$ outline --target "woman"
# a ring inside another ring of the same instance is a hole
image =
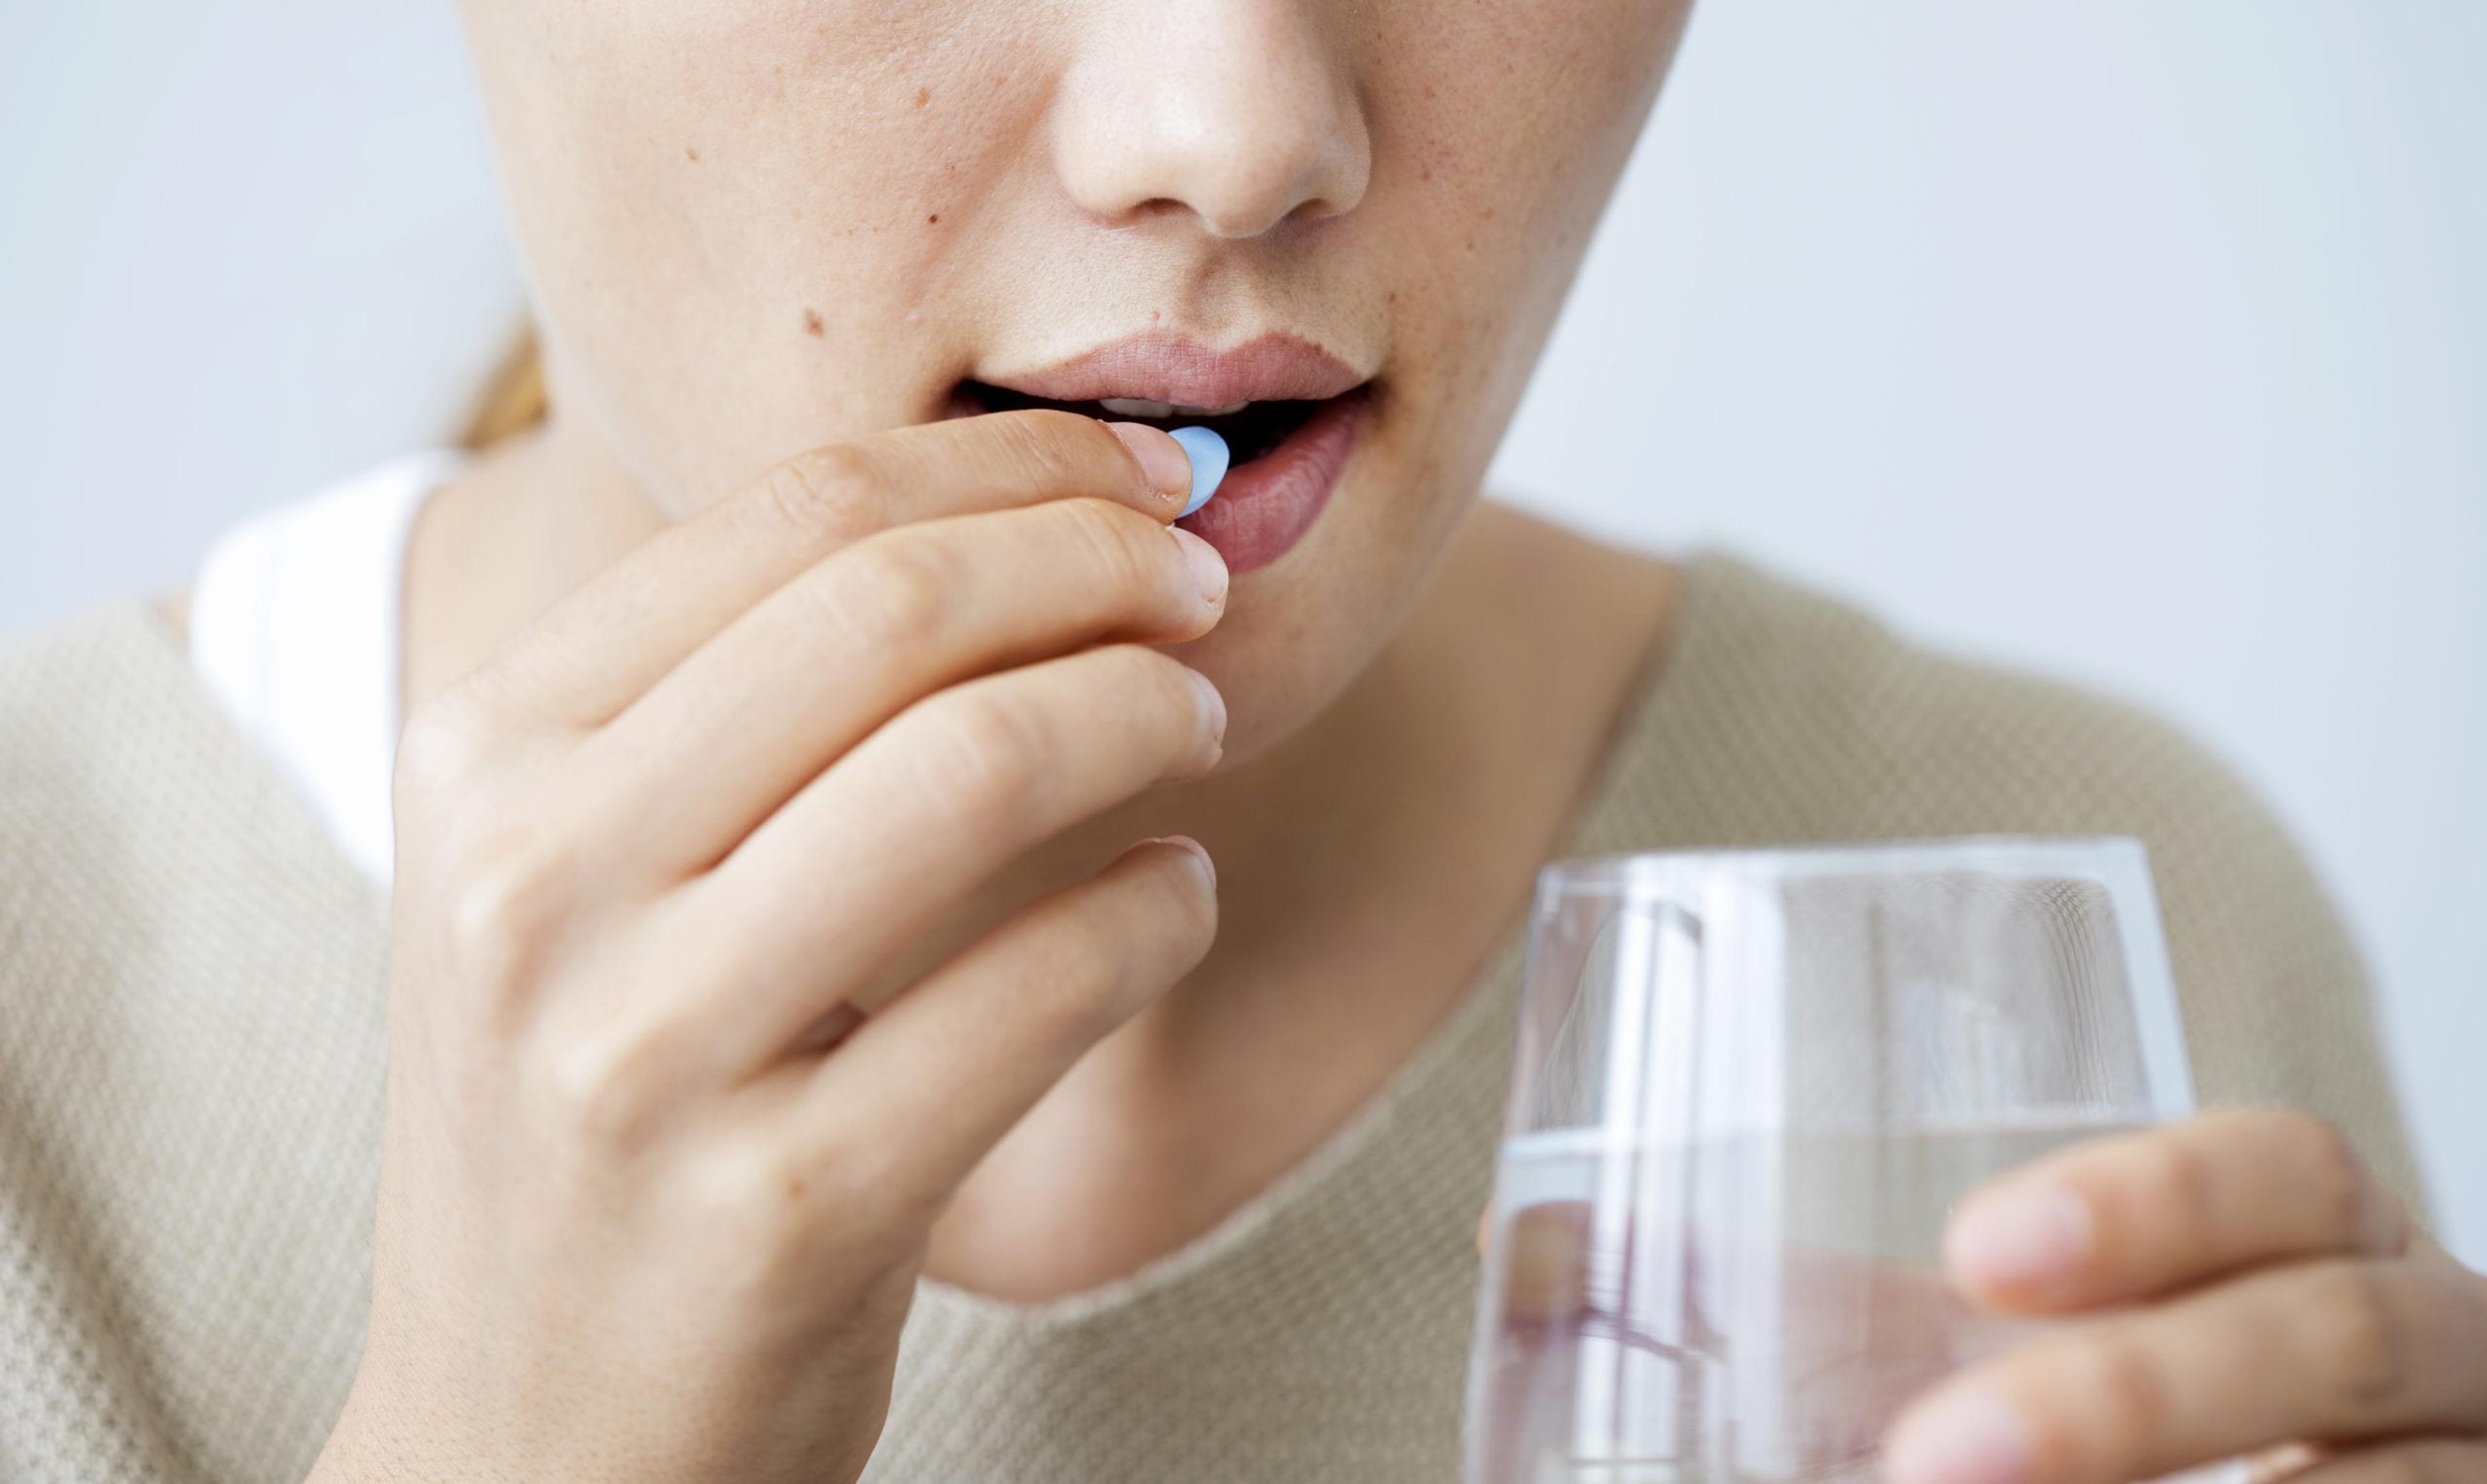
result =
[[[467,17],[542,332],[550,414],[460,462],[402,466],[237,535],[182,603],[97,614],[13,653],[1,673],[7,1133],[0,1173],[1,1447],[14,1478],[1444,1479],[1455,1475],[1459,1381],[1511,1000],[1513,934],[1534,867],[1551,855],[1647,846],[2010,831],[2138,833],[2152,844],[2205,1094],[2277,1104],[2068,1152],[1969,1203],[1949,1243],[1953,1281],[1998,1309],[2130,1308],[2121,1324],[2037,1342],[1945,1383],[1896,1426],[1889,1473],[1923,1484],[2129,1480],[2254,1450],[2323,1482],[2487,1476],[2487,1291],[2412,1225],[2410,1169],[2345,937],[2279,833],[2214,764],[2128,710],[1917,651],[1843,608],[1716,556],[1677,565],[1602,548],[1475,500],[1482,472],[1682,31],[1681,2],[741,5],[472,3]],[[1177,524],[1193,474],[1167,426],[1216,427],[1239,460],[1217,501]]]

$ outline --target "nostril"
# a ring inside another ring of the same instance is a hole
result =
[[[1308,7],[1250,0],[1210,0],[1201,4],[1140,8],[1134,22],[1091,32],[1059,80],[1048,124],[1055,176],[1072,203],[1102,226],[1166,228],[1169,211],[1181,211],[1208,235],[1234,240],[1354,209],[1364,193],[1370,170],[1370,133],[1353,64]]]

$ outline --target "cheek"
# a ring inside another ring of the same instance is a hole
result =
[[[1594,212],[1639,132],[1689,15],[1690,0],[1495,0],[1451,7],[1411,0],[1390,9],[1392,32],[1376,71],[1378,100],[1414,177],[1447,204],[1466,207],[1482,227],[1487,209],[1498,221],[1565,205]]]
[[[1006,166],[1010,110],[1041,108],[1028,69],[1011,66],[1021,7],[990,8],[962,21],[943,7],[744,3],[715,7],[671,1],[617,8],[576,34],[503,14],[479,23],[477,48],[539,313],[556,354],[565,412],[588,419],[631,470],[677,509],[734,486],[768,462],[827,440],[933,416],[915,368],[949,353],[915,327],[911,313],[932,298],[974,213],[966,208]]]
[[[1441,509],[1442,496],[1474,491],[1523,391],[1608,195],[1641,131],[1688,18],[1689,0],[1505,0],[1451,7],[1407,0],[1384,11],[1392,33],[1378,42],[1373,95],[1379,188],[1367,205],[1371,229],[1388,247],[1401,348],[1423,383],[1393,453],[1403,489],[1384,539],[1412,544],[1428,561],[1458,509]]]
[[[1639,135],[1687,19],[1690,0],[1499,0],[1451,7],[1408,0],[1387,10],[1392,32],[1376,69],[1378,147],[1389,153],[1391,234],[1407,247],[1411,275],[1400,288],[1425,303],[1465,307],[1440,316],[1443,339],[1466,348],[1486,341],[1498,365],[1468,368],[1474,380],[1509,390],[1511,362],[1523,376],[1615,180]]]
[[[1533,0],[1456,6],[1404,0],[1379,5],[1367,93],[1376,151],[1374,183],[1349,234],[1383,270],[1397,403],[1378,424],[1328,512],[1286,561],[1246,578],[1231,617],[1188,656],[1227,689],[1232,714],[1228,756],[1240,758],[1305,722],[1364,666],[1413,602],[1471,502],[1612,183],[1632,151],[1681,33],[1688,0]]]

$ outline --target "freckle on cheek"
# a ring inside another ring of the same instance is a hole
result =
[[[929,88],[919,87],[915,94],[912,101],[914,107],[920,109],[926,106],[929,102],[931,96]]]
[[[825,327],[822,315],[816,310],[806,309],[803,317],[803,330],[809,337],[820,338],[824,336]]]

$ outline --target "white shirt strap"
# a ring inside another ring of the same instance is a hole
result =
[[[238,725],[305,793],[347,856],[382,887],[390,881],[393,852],[391,780],[401,719],[400,634],[406,538],[424,499],[456,473],[457,454],[438,453],[404,459],[294,505],[263,513],[225,536],[207,555],[192,591],[189,618],[191,659],[204,683]]]

